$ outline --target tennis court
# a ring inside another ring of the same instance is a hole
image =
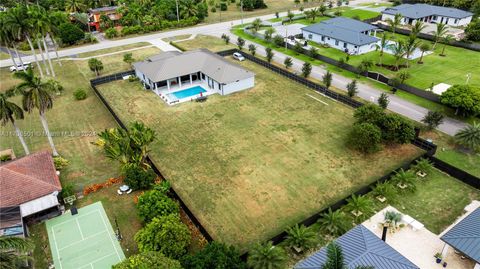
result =
[[[125,259],[123,252],[107,217],[101,202],[98,202],[79,209],[78,214],[73,216],[69,213],[60,216],[47,221],[46,226],[48,233],[49,241],[54,263],[56,269],[83,269],[91,268],[96,269],[111,268],[111,266]]]

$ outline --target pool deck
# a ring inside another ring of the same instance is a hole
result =
[[[199,94],[195,95],[186,97],[180,99],[173,95],[173,93],[191,88],[198,86],[202,87],[207,92],[202,93],[202,96],[207,96],[218,93],[209,87],[206,82],[200,81],[195,81],[191,84],[189,83],[181,85],[183,87],[173,86],[169,89],[165,88],[159,89],[157,90],[156,94],[170,106],[175,105],[181,103],[192,101],[201,96]]]

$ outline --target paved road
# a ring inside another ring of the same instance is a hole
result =
[[[199,25],[194,27],[181,29],[118,40],[106,40],[96,44],[85,46],[61,50],[58,52],[60,57],[64,57],[87,52],[141,42],[149,42],[157,46],[161,46],[164,50],[169,48],[160,39],[179,35],[190,34],[198,34],[218,36],[224,33],[233,36],[229,31],[232,26],[240,24],[241,20],[203,25]],[[390,95],[390,100],[389,109],[416,121],[420,121],[429,110],[399,98],[394,95]],[[443,124],[439,126],[439,130],[450,135],[454,135],[459,130],[467,126],[463,122],[450,118],[446,118]],[[383,92],[363,83],[359,83],[359,91],[358,96],[369,101],[377,99],[379,95]],[[344,89],[351,80],[339,75],[333,75],[333,81],[332,85],[340,89]],[[314,66],[312,70],[312,78],[320,79],[326,71],[323,67]],[[294,59],[294,64],[292,68],[299,73],[304,62]],[[282,64],[286,55],[276,52],[273,60]],[[0,61],[0,67],[10,66],[12,63],[10,59]],[[265,55],[265,49],[261,46],[257,44],[257,50],[260,55]],[[263,20],[274,18],[274,14],[257,17]],[[33,56],[26,56],[23,61],[34,61]],[[253,21],[255,18],[243,19],[244,24]],[[53,59],[55,56],[52,51],[50,55]],[[286,12],[279,14],[285,16]],[[237,37],[232,37],[232,42]]]

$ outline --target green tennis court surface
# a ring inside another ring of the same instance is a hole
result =
[[[79,209],[77,215],[73,216],[69,213],[63,215],[47,221],[46,225],[48,233],[49,241],[54,263],[56,269],[85,269],[92,268],[97,269],[112,268],[110,267],[126,258],[122,250],[104,210],[101,201]]]

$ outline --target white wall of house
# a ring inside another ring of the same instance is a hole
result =
[[[430,21],[428,18],[424,18],[418,19],[424,22],[437,23],[441,23],[446,24],[452,26],[464,26],[468,25],[471,21],[472,20],[472,16],[461,19],[432,15]],[[411,25],[415,24],[417,20],[415,19],[410,22],[409,18],[402,17],[401,24],[405,25],[406,24],[411,24]],[[383,21],[392,20],[394,19],[394,15],[386,14],[382,14],[382,19]]]
[[[255,79],[253,75],[252,77],[234,82],[227,84],[223,85],[222,89],[220,94],[225,95],[244,90],[254,87],[255,81]]]
[[[59,204],[56,192],[51,194],[47,195],[33,200],[22,204],[20,206],[22,217],[25,217],[38,212],[54,207],[59,205]]]
[[[303,36],[307,39],[315,42],[321,44],[326,44],[333,48],[335,48],[344,51],[346,48],[350,54],[361,54],[376,50],[375,49],[375,43],[360,46],[356,46],[352,44],[339,40],[325,36],[323,40],[322,39],[322,35],[320,35],[306,31],[302,31]]]

